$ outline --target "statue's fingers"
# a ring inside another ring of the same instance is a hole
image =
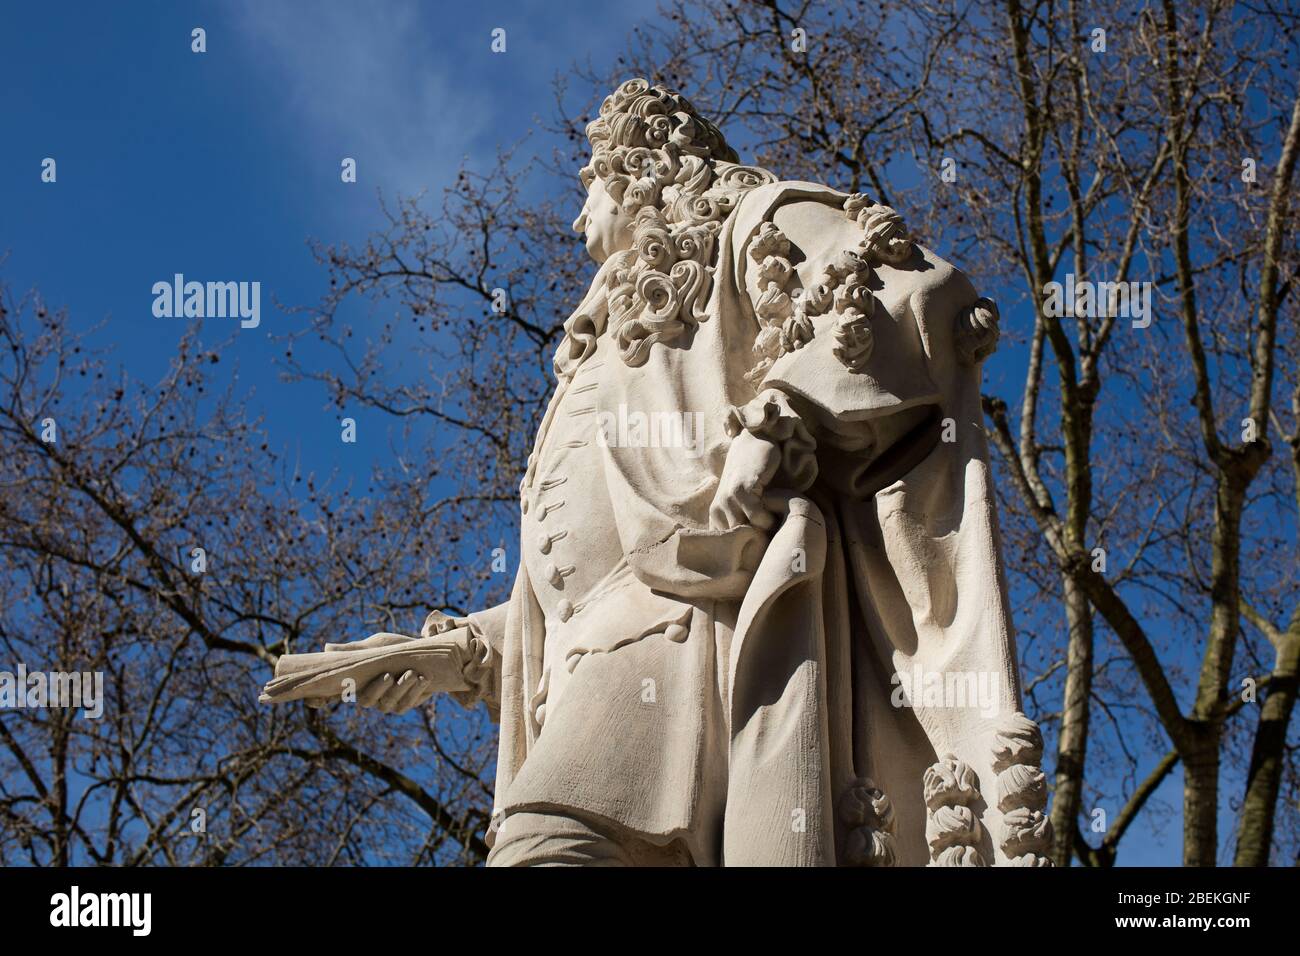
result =
[[[413,670],[408,670],[403,673],[386,688],[377,705],[381,712],[392,714],[402,712],[402,700],[407,696],[417,676]]]
[[[398,689],[395,682],[386,687],[383,693],[375,704],[375,708],[381,712],[387,714],[395,713],[395,704],[400,697],[405,691],[404,688]]]
[[[385,673],[376,677],[366,684],[357,695],[357,704],[366,707],[373,707],[377,705],[386,691],[392,686],[393,678],[391,674]]]
[[[413,690],[418,688],[418,674],[412,670],[406,670],[398,679],[391,690],[387,693],[385,702],[393,713],[402,713],[407,707],[407,701],[410,697]]]
[[[431,692],[428,681],[421,675],[416,674],[406,687],[402,696],[395,708],[398,713],[417,707],[431,696]]]

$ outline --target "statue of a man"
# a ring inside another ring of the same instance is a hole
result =
[[[607,97],[587,132],[593,155],[580,174],[589,196],[575,224],[599,268],[588,294],[568,320],[554,361],[557,383],[521,484],[521,562],[509,602],[457,621],[435,611],[423,631],[448,647],[446,671],[385,671],[361,688],[359,701],[393,712],[415,706],[440,689],[485,702],[501,726],[489,865],[583,864],[782,865],[1045,865],[1049,839],[1039,730],[1023,714],[979,398],[980,363],[998,341],[997,310],[958,270],[912,240],[897,212],[871,200],[740,164],[720,132],[678,94],[633,78]],[[384,634],[344,649],[412,640]]]

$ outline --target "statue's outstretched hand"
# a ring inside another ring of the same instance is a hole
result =
[[[447,658],[447,673],[444,680],[437,674],[427,676],[412,669],[381,672],[356,689],[356,703],[362,706],[375,708],[384,713],[398,714],[406,712],[424,703],[437,692],[459,686],[462,679],[459,655],[453,654]],[[344,643],[326,643],[324,652],[343,654],[394,646],[417,641],[419,639],[393,633],[378,633],[361,640]],[[465,628],[456,628],[440,633],[449,645],[460,644]],[[337,697],[309,698],[304,702],[309,706],[319,708],[337,702]]]
[[[729,530],[747,523],[762,530],[769,530],[774,524],[774,517],[763,501],[764,492],[776,473],[781,461],[781,451],[779,446],[753,434],[747,430],[741,430],[733,439],[727,455],[719,485],[710,508],[710,524],[714,529]]]

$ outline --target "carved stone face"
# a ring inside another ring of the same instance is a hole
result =
[[[603,181],[598,177],[585,177],[588,192],[588,196],[580,214],[572,225],[573,231],[585,234],[585,243],[590,256],[598,263],[602,263],[615,253],[628,250],[632,247],[634,235],[634,224],[632,219],[622,211],[621,207],[607,191]]]

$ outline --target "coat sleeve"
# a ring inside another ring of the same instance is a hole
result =
[[[933,340],[922,317],[954,320],[977,299],[965,276],[907,238],[893,210],[869,205],[869,226],[853,218],[854,198],[824,191],[817,199],[794,194],[789,201],[770,204],[757,221],[746,224],[749,240],[736,243],[736,274],[758,326],[748,378],[758,397],[732,414],[731,432],[744,427],[782,445],[786,483],[800,491],[819,475],[838,491],[862,500],[895,480],[925,458],[940,435],[942,394],[933,374]]]
[[[430,636],[463,627],[464,674],[472,689],[451,695],[463,706],[472,707],[480,700],[484,701],[493,720],[499,720],[501,696],[502,654],[510,602],[459,618],[454,618],[440,611],[430,612],[421,630],[421,636]]]

